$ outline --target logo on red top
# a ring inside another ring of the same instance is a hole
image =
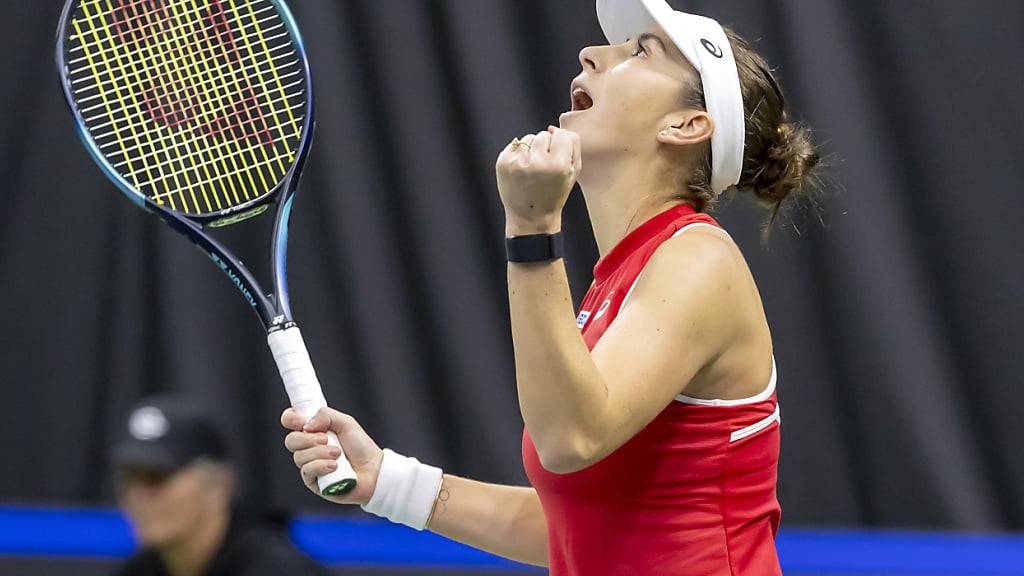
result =
[[[577,324],[578,328],[582,329],[585,325],[591,314],[591,311],[581,311],[577,319]]]

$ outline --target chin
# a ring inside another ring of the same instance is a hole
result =
[[[562,113],[559,117],[559,127],[566,129],[574,129],[572,127],[580,124],[579,120],[583,113],[579,111],[568,111]]]
[[[562,129],[574,132],[580,136],[582,145],[585,149],[588,145],[592,145],[597,141],[601,139],[600,126],[595,126],[584,118],[578,114],[571,113],[560,116],[558,125]]]

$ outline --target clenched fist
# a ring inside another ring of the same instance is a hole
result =
[[[499,155],[496,165],[497,185],[506,213],[506,235],[511,236],[558,232],[561,227],[561,213],[569,194],[579,175],[582,165],[580,137],[577,133],[549,126],[548,131],[532,134],[513,140]]]

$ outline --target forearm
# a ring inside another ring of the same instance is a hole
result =
[[[601,438],[600,424],[606,421],[608,391],[575,323],[572,302],[563,262],[557,260],[545,263],[509,264],[508,283],[517,380],[521,412],[544,465],[550,470],[575,467]],[[550,126],[545,131],[515,139],[499,155],[496,167],[498,189],[505,211],[506,237],[556,233],[561,229],[561,215],[567,199],[582,169],[582,143],[578,133]]]
[[[445,474],[440,492],[427,528],[448,538],[511,560],[539,566],[548,566],[547,544],[547,524],[538,496],[533,488],[508,486],[484,483]]]
[[[518,393],[523,418],[543,457],[545,452],[586,451],[586,447],[574,445],[599,436],[599,431],[593,429],[601,419],[601,414],[607,402],[607,389],[574,320],[574,312],[564,263],[560,260],[545,263],[527,264],[510,264],[508,270],[508,285]],[[564,446],[552,446],[555,442],[568,444]]]

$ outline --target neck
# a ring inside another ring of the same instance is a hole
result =
[[[589,161],[580,179],[580,185],[585,197],[588,211],[601,258],[605,256],[625,237],[648,219],[674,206],[684,203],[678,196],[678,178],[669,167],[641,159],[638,154],[616,162]]]
[[[158,552],[161,557],[171,576],[198,576],[203,573],[224,541],[227,533],[230,521],[228,511],[223,511],[211,515],[212,517],[203,519],[194,529],[186,534],[179,540],[160,548]]]

